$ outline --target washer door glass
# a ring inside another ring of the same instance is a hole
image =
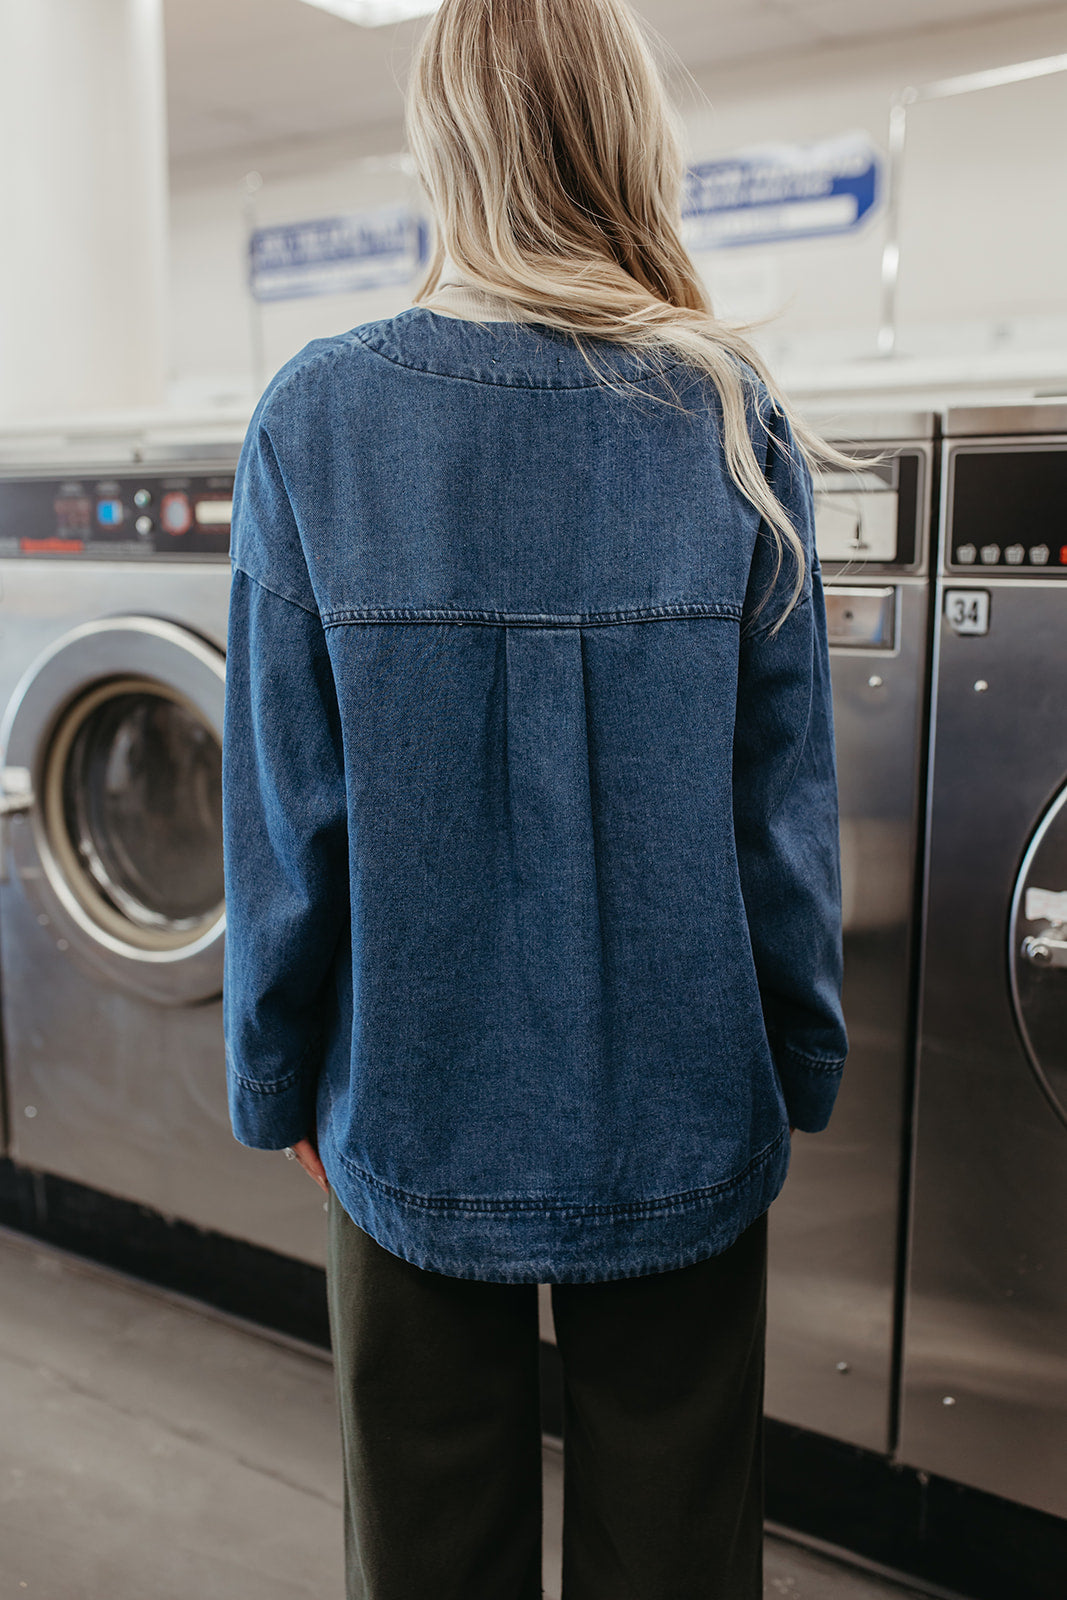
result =
[[[1060,1116],[1067,1122],[1067,789],[1063,789],[1045,813],[1023,858],[1011,909],[1009,958],[1012,994],[1018,1028],[1036,1077]]]
[[[98,685],[67,708],[53,735],[45,770],[45,822],[52,851],[84,908],[104,930],[145,949],[177,948],[195,941],[222,914],[223,890],[221,750],[215,733],[191,701],[159,681],[128,677]]]

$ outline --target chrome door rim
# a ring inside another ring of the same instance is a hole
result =
[[[1031,1068],[1044,1095],[1062,1122],[1067,1125],[1067,1104],[1062,1097],[1062,1089],[1051,1078],[1033,1037],[1027,1018],[1025,999],[1020,986],[1018,964],[1025,891],[1030,873],[1039,852],[1052,828],[1061,821],[1067,802],[1067,786],[1063,786],[1043,812],[1025,851],[1014,884],[1008,922],[1008,956],[1009,984],[1014,1020]],[[1062,973],[1064,998],[1067,1002],[1067,973]]]
[[[185,695],[159,680],[141,676],[106,679],[68,703],[59,718],[43,758],[41,809],[45,847],[50,851],[57,876],[57,884],[70,889],[89,923],[88,931],[110,933],[122,947],[132,945],[140,950],[187,951],[215,927],[222,913],[222,897],[211,912],[194,920],[200,934],[193,936],[175,926],[169,931],[125,914],[110,901],[104,887],[85,866],[67,822],[65,788],[71,754],[79,735],[95,711],[124,695],[138,694],[169,701],[183,708],[206,727],[198,707]],[[135,937],[127,937],[127,930],[134,930]]]
[[[55,930],[59,946],[119,986],[164,1004],[188,1004],[211,998],[221,993],[225,908],[194,939],[152,941],[123,935],[125,918],[87,892],[85,868],[71,860],[72,844],[56,813],[63,764],[56,759],[55,741],[77,732],[79,708],[95,696],[96,705],[130,683],[190,708],[222,744],[225,662],[221,652],[187,628],[158,617],[114,616],[83,624],[60,637],[31,664],[15,688],[0,730],[5,765],[29,769],[35,799],[24,824],[13,818],[9,838],[10,861],[26,893],[39,906],[39,921]]]

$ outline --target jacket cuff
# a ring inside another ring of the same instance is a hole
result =
[[[800,1131],[812,1133],[823,1131],[828,1125],[841,1081],[845,1059],[827,1061],[814,1059],[787,1047],[772,1044],[772,1053],[784,1096],[790,1125]]]
[[[296,1072],[274,1083],[261,1082],[242,1076],[228,1061],[227,1086],[230,1120],[235,1139],[249,1147],[268,1150],[281,1150],[303,1138],[314,1137],[316,1122],[314,1073]]]

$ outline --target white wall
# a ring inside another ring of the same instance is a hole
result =
[[[720,313],[740,318],[782,312],[757,338],[785,381],[804,391],[922,383],[1023,378],[1051,393],[1067,384],[1067,72],[918,107],[910,112],[902,198],[898,355],[890,362],[875,357],[884,220],[879,209],[856,236],[721,250],[698,258]],[[254,161],[201,163],[172,172],[173,397],[184,404],[247,397],[306,340],[401,310],[411,302],[407,288],[291,301],[262,307],[263,372],[253,375],[250,305],[245,286],[241,177],[251,165],[264,177],[256,208],[259,223],[296,221],[371,206],[415,192],[411,181],[381,160],[402,147],[400,123],[371,130],[344,146],[311,144],[256,152]],[[1059,6],[1008,19],[807,54],[772,57],[704,75],[681,92],[692,160],[715,158],[763,140],[815,141],[860,127],[885,149],[889,95],[903,86],[1056,53],[1067,49],[1067,7]]]
[[[901,194],[899,312],[901,362],[943,352],[980,357],[1013,348],[1040,368],[1055,341],[1067,371],[1067,72],[1022,83],[915,105],[909,112]],[[816,140],[852,127],[864,128],[884,150],[888,139],[888,97],[901,88],[1067,50],[1067,9],[1056,9],[963,29],[946,29],[825,54],[749,64],[722,81],[702,78],[711,106],[689,105],[688,125],[694,157],[764,139]],[[875,356],[885,218],[879,213],[855,237],[722,252],[700,261],[714,293],[719,266],[730,275],[762,273],[768,288],[739,314],[759,314],[781,304],[785,312],[761,340],[776,360],[813,363],[840,355]]]
[[[365,294],[321,296],[255,305],[247,290],[247,232],[249,224],[244,179],[253,163],[228,160],[172,172],[171,211],[173,310],[173,397],[178,403],[225,402],[261,389],[267,378],[308,340],[397,312],[411,302],[406,287]],[[318,145],[258,153],[255,167],[264,181],[254,200],[254,224],[261,226],[329,216],[385,204],[404,197],[416,201],[416,186],[390,158],[401,149],[400,127],[375,134],[344,149]],[[254,372],[257,342],[261,343],[260,372]]]

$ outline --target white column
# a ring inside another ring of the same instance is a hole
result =
[[[0,423],[161,404],[166,372],[167,210],[166,125],[162,0],[0,0]]]

